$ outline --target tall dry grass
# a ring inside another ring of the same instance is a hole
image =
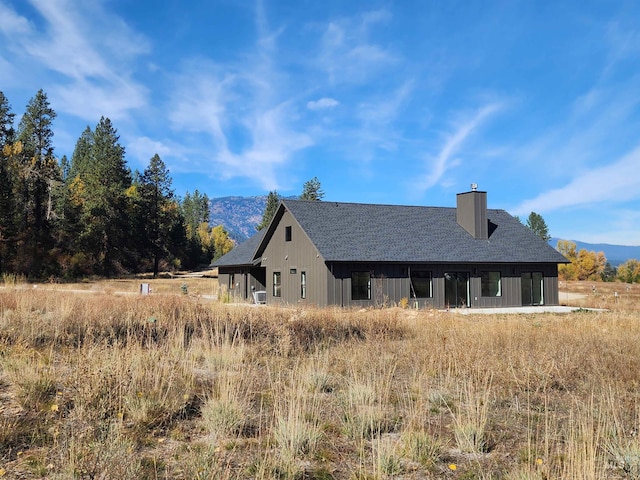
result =
[[[108,293],[73,294],[12,284],[0,291],[0,469],[4,478],[259,478],[374,479],[381,478],[602,479],[640,478],[640,395],[640,314],[636,303],[625,298],[625,304],[609,311],[527,315],[463,316],[448,312],[384,309],[367,311],[257,308],[220,304],[189,295],[120,296]]]

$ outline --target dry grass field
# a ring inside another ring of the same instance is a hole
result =
[[[154,294],[139,295],[140,280],[100,282],[75,285],[32,285],[10,282],[0,289],[0,478],[101,479],[425,479],[590,480],[640,478],[640,285],[604,284],[574,283],[561,285],[561,302],[607,311],[522,315],[460,315],[454,312],[404,310],[399,308],[361,311],[305,308],[285,309],[224,304],[210,299],[217,293],[214,279],[149,280]]]

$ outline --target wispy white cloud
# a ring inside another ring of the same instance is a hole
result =
[[[295,123],[299,115],[296,107],[298,92],[290,87],[291,81],[278,66],[278,39],[283,29],[270,31],[262,2],[257,2],[255,21],[258,38],[253,52],[246,54],[242,62],[223,65],[200,60],[185,62],[176,83],[169,108],[172,127],[179,131],[197,132],[206,135],[201,155],[207,160],[199,165],[202,170],[224,179],[237,178],[248,178],[268,191],[281,187],[281,178],[277,173],[278,169],[288,164],[296,154],[314,143],[313,138]],[[332,99],[320,99],[314,107],[329,108]]]
[[[13,9],[0,1],[0,32],[7,36],[9,38],[16,35],[21,36],[31,34],[33,27],[27,19],[21,16]]]
[[[420,183],[421,190],[425,191],[432,187],[442,180],[446,172],[459,164],[459,159],[453,157],[460,149],[469,136],[483,124],[489,117],[500,109],[501,105],[497,103],[493,103],[484,106],[474,113],[471,118],[465,119],[456,126],[455,131],[446,136],[444,144],[435,158],[428,162],[428,172]]]
[[[15,55],[14,59],[17,64],[29,65],[29,70],[22,72],[24,77],[40,77],[54,71],[59,76],[57,81],[48,80],[47,92],[56,99],[56,109],[93,122],[102,115],[121,119],[128,111],[141,107],[146,101],[146,89],[126,75],[132,62],[150,50],[145,38],[129,29],[123,21],[102,8],[102,4],[97,2],[77,2],[70,0],[30,0],[31,5],[44,21],[42,25],[33,23],[6,5],[0,3],[0,31],[4,33],[7,46]]]
[[[180,131],[204,132],[212,136],[212,140],[218,149],[224,150],[228,149],[226,138],[223,128],[223,124],[232,118],[233,112],[227,113],[227,106],[233,103],[237,96],[234,92],[234,86],[237,82],[236,76],[231,73],[225,73],[216,67],[203,61],[195,61],[184,66],[181,74],[175,80],[175,86],[172,90],[171,101],[168,109],[170,122],[173,129]]]
[[[571,207],[583,206],[606,202],[622,203],[629,200],[640,198],[640,147],[638,147],[612,164],[587,170],[577,175],[565,186],[545,192],[532,199],[524,201],[513,209],[514,214],[523,215],[533,211],[540,213],[550,212]]]
[[[340,102],[332,98],[328,97],[324,97],[317,100],[307,102],[307,108],[310,110],[317,110],[330,109],[338,106]]]
[[[221,171],[226,178],[241,176],[252,178],[265,189],[271,190],[279,188],[281,184],[276,174],[276,168],[287,164],[296,153],[312,145],[314,141],[308,134],[297,132],[286,124],[290,105],[283,103],[267,111],[256,112],[247,120],[251,137],[251,145],[238,153],[234,153],[227,149],[220,151],[217,159],[225,168]]]
[[[358,123],[356,127],[349,137],[349,141],[357,150],[357,154],[363,166],[374,156],[377,149],[392,151],[398,149],[398,143],[402,141],[402,133],[396,128],[395,124],[408,102],[414,87],[414,81],[407,80],[392,90],[378,96],[372,96],[358,104],[354,116]]]
[[[169,156],[176,157],[179,153],[175,147],[164,142],[152,139],[146,136],[142,136],[129,140],[127,143],[127,155],[139,159],[139,164],[146,166],[146,162],[156,153],[163,159]]]
[[[291,102],[285,101],[266,107],[262,101],[247,97],[245,93],[252,90],[248,75],[217,75],[211,71],[207,74],[190,74],[185,71],[178,82],[180,87],[175,90],[172,102],[170,120],[174,129],[206,134],[201,154],[207,161],[192,164],[192,168],[227,178],[242,177],[253,179],[258,185],[268,190],[277,189],[280,185],[276,172],[277,168],[286,165],[297,152],[313,144],[312,138],[306,133],[297,131],[291,120],[297,115]]]
[[[57,101],[55,105],[60,105],[59,109],[78,117],[95,123],[102,115],[115,121],[128,118],[132,110],[143,107],[147,104],[147,89],[141,85],[125,81],[115,81],[107,85],[102,82],[93,82],[85,80],[81,80],[68,85],[59,85],[52,87],[51,92]]]
[[[544,126],[530,142],[525,142],[507,156],[518,162],[516,167],[520,174],[527,169],[525,174],[538,193],[523,201],[511,210],[516,214],[525,215],[532,211],[543,213],[559,212],[571,209],[576,215],[591,211],[597,204],[608,204],[613,209],[605,221],[610,222],[616,210],[628,201],[640,199],[640,175],[634,172],[640,171],[640,150],[635,133],[640,126],[637,113],[640,102],[640,78],[636,75],[617,75],[615,71],[623,67],[625,62],[635,58],[640,50],[640,36],[636,27],[623,29],[619,23],[606,25],[604,36],[609,49],[603,53],[603,68],[594,72],[592,84],[565,107],[557,105],[557,121]]]
[[[366,12],[357,17],[334,20],[329,22],[324,29],[318,60],[318,66],[328,74],[329,80],[331,84],[350,83],[361,83],[398,61],[398,55],[389,49],[370,40],[370,31],[375,25],[390,19],[391,15],[385,11]]]

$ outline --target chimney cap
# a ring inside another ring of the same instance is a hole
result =
[[[471,190],[473,191],[477,191],[478,187],[478,184],[476,183],[471,183]]]

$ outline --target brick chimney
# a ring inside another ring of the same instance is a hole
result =
[[[463,193],[457,194],[457,223],[476,239],[488,240],[487,196],[487,192],[477,191],[477,184],[471,184],[471,191]]]

